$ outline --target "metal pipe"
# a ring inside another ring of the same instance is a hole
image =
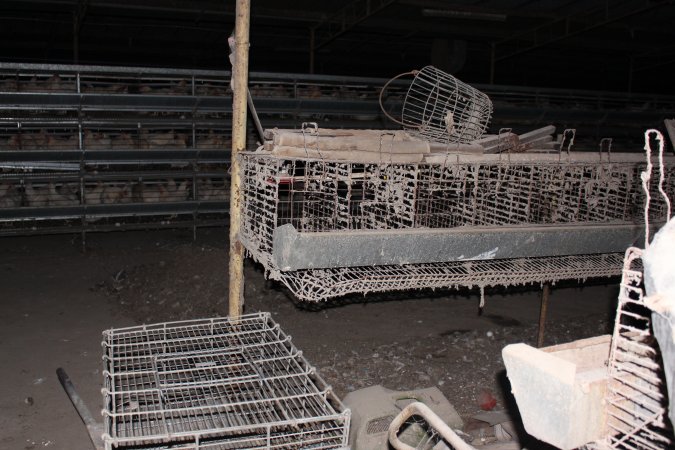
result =
[[[77,65],[79,62],[79,21],[78,17],[75,12],[73,15],[73,64]]]
[[[309,74],[314,74],[315,70],[315,29],[311,27],[309,31],[310,33],[309,56]]]
[[[489,83],[490,85],[494,85],[495,73],[495,67],[496,63],[495,59],[496,55],[495,43],[493,41],[490,45],[490,66]]]
[[[398,450],[415,450],[414,448],[402,442],[398,438],[398,432],[402,425],[412,416],[420,416],[425,419],[429,426],[434,430],[449,444],[456,450],[477,450],[465,442],[441,419],[428,407],[424,404],[420,402],[414,402],[405,407],[393,420],[389,426],[388,438],[391,445]]]
[[[97,450],[102,450],[104,446],[102,437],[103,433],[103,424],[95,420],[89,409],[81,398],[77,393],[74,386],[66,372],[61,368],[57,368],[56,373],[61,384],[76,410],[86,427],[92,443]]]
[[[229,316],[235,319],[242,314],[244,300],[243,295],[244,289],[243,260],[244,248],[239,239],[239,233],[241,222],[242,201],[240,165],[238,159],[238,153],[246,149],[246,136],[248,64],[250,14],[250,0],[237,0],[236,6],[235,45],[232,80],[233,94],[232,138],[231,171],[230,218],[229,245]]]
[[[546,282],[543,286],[541,300],[541,304],[539,322],[538,328],[537,347],[540,348],[544,345],[545,324],[546,316],[547,316],[548,302],[550,294],[550,284]]]
[[[247,103],[249,108],[258,134],[260,138],[260,144],[264,143],[264,131],[262,126],[258,115],[249,89],[247,87]]]

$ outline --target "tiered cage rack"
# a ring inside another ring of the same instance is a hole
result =
[[[229,154],[224,147],[229,135],[224,97],[227,93],[227,81],[221,74],[210,72],[89,67],[2,65],[0,71],[0,157],[2,169],[0,176],[0,233],[6,234],[85,231],[143,227],[192,226],[223,223],[222,215],[227,211]]]
[[[0,68],[0,235],[186,226],[196,231],[197,226],[224,224],[229,202],[228,176],[231,117],[230,73],[226,71],[203,71],[96,66],[45,65],[1,63]],[[675,112],[675,98],[644,95],[622,96],[609,93],[534,89],[498,86],[477,86],[492,98],[496,107],[491,133],[504,126],[524,130],[551,122],[566,127],[577,127],[577,143],[585,133],[617,133],[640,135],[643,126],[655,126]],[[335,128],[396,128],[395,124],[385,120],[378,103],[379,92],[386,80],[370,78],[262,73],[250,73],[250,89],[265,128],[293,128],[308,120]],[[407,83],[392,82],[383,105],[391,114],[399,114]],[[249,150],[256,147],[257,138],[251,127],[248,142]],[[615,140],[614,151],[621,144]]]

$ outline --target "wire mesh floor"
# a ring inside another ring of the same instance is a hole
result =
[[[271,318],[267,312],[233,319],[223,318],[167,323],[109,330],[103,333],[104,365],[104,439],[106,448],[254,449],[339,449],[347,446],[350,413],[292,343],[290,339]]]

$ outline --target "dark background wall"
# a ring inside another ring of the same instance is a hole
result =
[[[250,70],[263,71],[387,77],[432,63],[469,82],[633,92],[675,93],[675,87],[670,81],[675,61],[675,7],[672,1],[524,0],[358,0],[354,1],[252,0],[251,47]],[[179,0],[3,0],[0,4],[0,61],[126,65],[227,69],[227,39],[234,27],[235,0]]]

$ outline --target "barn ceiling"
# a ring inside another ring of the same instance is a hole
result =
[[[671,79],[675,63],[675,6],[672,1],[644,0],[607,1],[589,0],[364,0],[351,1],[252,0],[250,69],[263,71],[387,77],[431,63],[469,82],[675,94]],[[0,61],[45,62],[227,69],[227,38],[234,29],[235,0],[1,0],[0,5]]]

